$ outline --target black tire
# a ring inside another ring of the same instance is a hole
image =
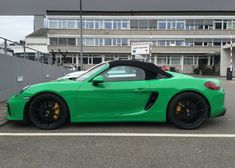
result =
[[[58,128],[64,125],[68,120],[69,116],[67,107],[65,103],[62,98],[53,94],[47,93],[36,96],[33,100],[32,100],[29,106],[29,108],[28,115],[31,122],[36,126],[41,129],[44,129],[49,130]]]
[[[173,98],[168,107],[167,115],[168,119],[168,121],[174,125],[175,126],[182,129],[194,129],[200,127],[208,117],[209,111],[209,107],[207,102],[204,97],[203,97],[199,94],[191,92],[185,92],[177,95]]]

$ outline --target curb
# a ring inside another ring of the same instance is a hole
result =
[[[6,113],[7,111],[6,102],[2,102],[1,104],[0,102],[0,126],[1,126],[5,125],[8,121],[6,119]]]

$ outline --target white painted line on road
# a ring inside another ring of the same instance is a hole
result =
[[[0,133],[0,136],[5,137],[3,136],[10,137],[8,136],[17,137],[170,137],[194,138],[235,138],[235,134],[179,134],[161,133]]]

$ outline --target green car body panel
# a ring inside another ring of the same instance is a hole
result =
[[[206,100],[210,108],[210,112],[209,117],[216,117],[221,115],[225,111],[224,102],[224,93],[223,89],[217,90],[210,90],[203,85],[208,81],[212,81],[219,85],[220,81],[216,79],[202,78],[197,78],[177,73],[169,72],[173,77],[167,78],[138,81],[136,81],[105,82],[96,86],[92,85],[92,79],[110,67],[107,63],[102,68],[85,80],[81,82],[66,80],[61,80],[33,85],[22,92],[9,98],[8,103],[8,109],[7,120],[24,120],[25,110],[27,113],[27,106],[34,97],[40,94],[47,93],[52,93],[61,97],[67,105],[70,115],[70,119],[72,123],[79,122],[157,122],[166,122],[167,118],[167,109],[170,102],[177,94],[184,92],[195,92],[201,94]],[[144,109],[152,93],[157,93],[157,101],[148,109]]]

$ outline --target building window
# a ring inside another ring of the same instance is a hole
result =
[[[77,28],[80,29],[81,27],[81,25],[80,20],[77,20]],[[85,22],[86,21],[82,20],[82,26],[84,30],[85,28]]]
[[[166,25],[166,21],[158,21],[158,29],[162,30],[160,29],[166,29],[167,28]]]
[[[114,60],[114,56],[112,55],[106,55],[105,57],[105,61],[113,61]]]
[[[124,46],[128,45],[128,39],[127,38],[123,38],[122,41],[122,45]]]
[[[129,29],[129,21],[127,20],[122,20],[122,29]]]
[[[149,20],[149,29],[157,29],[157,20]]]
[[[176,28],[178,30],[186,29],[185,28],[185,21],[177,21]]]
[[[113,20],[113,29],[121,29],[121,20]]]
[[[85,41],[85,45],[88,46],[94,46],[94,38],[86,38]]]
[[[160,65],[166,65],[166,57],[157,57],[157,64]]]
[[[98,64],[102,62],[102,58],[97,57],[93,57],[93,64]]]
[[[167,28],[168,30],[175,29],[176,29],[176,21],[172,20],[168,20],[167,23]]]
[[[121,38],[117,38],[117,46],[121,46],[122,44],[122,39]]]
[[[194,30],[195,28],[195,20],[191,20],[190,19],[186,20],[186,29],[190,30]]]
[[[71,46],[75,46],[76,44],[76,39],[74,38],[68,38],[68,45]]]
[[[203,44],[203,40],[201,39],[194,39],[194,45],[197,46],[202,46]]]
[[[221,46],[221,39],[214,39],[214,43],[213,41],[214,46]]]
[[[213,20],[209,19],[211,20],[207,19],[205,20],[204,21],[204,28],[207,29],[213,29]]]
[[[98,38],[96,39],[95,40],[95,45],[98,46],[103,46],[103,39],[102,38]]]
[[[198,19],[196,20],[195,21],[195,28],[198,29],[203,29],[203,20],[202,19]]]
[[[103,25],[103,20],[95,20],[95,29],[103,29],[104,28]]]
[[[180,57],[171,57],[171,65],[180,65]]]
[[[49,38],[50,40],[50,45],[54,45],[54,46],[58,45],[58,43],[57,38]]]
[[[166,40],[158,40],[158,46],[166,46]]]
[[[66,29],[66,20],[58,20],[58,28],[61,29]]]
[[[212,46],[212,39],[203,39],[204,44],[202,45],[207,46]]]
[[[104,38],[104,45],[107,46],[111,46],[112,44],[112,39],[110,38]]]
[[[214,21],[214,29],[223,29],[223,25],[222,21]]]
[[[175,42],[176,46],[185,46],[185,41],[183,40],[176,40],[176,44]]]
[[[193,57],[184,57],[184,65],[193,65]]]
[[[148,20],[139,20],[139,29],[148,29],[149,25],[148,24]]]
[[[112,29],[112,20],[105,20],[104,23],[104,28],[107,29]]]
[[[66,58],[62,57],[63,63],[66,64],[72,64],[72,57],[64,57]]]
[[[59,45],[66,46],[67,44],[67,43],[66,40],[67,42],[66,38],[59,38]]]
[[[133,29],[138,29],[138,20],[130,20],[130,28]]]
[[[68,29],[75,29],[76,28],[75,21],[76,20],[69,20],[67,21],[68,27]]]
[[[86,20],[86,29],[94,29],[94,21],[92,20]]]
[[[49,28],[56,28],[54,29],[58,28],[57,25],[57,20],[49,20]]]

